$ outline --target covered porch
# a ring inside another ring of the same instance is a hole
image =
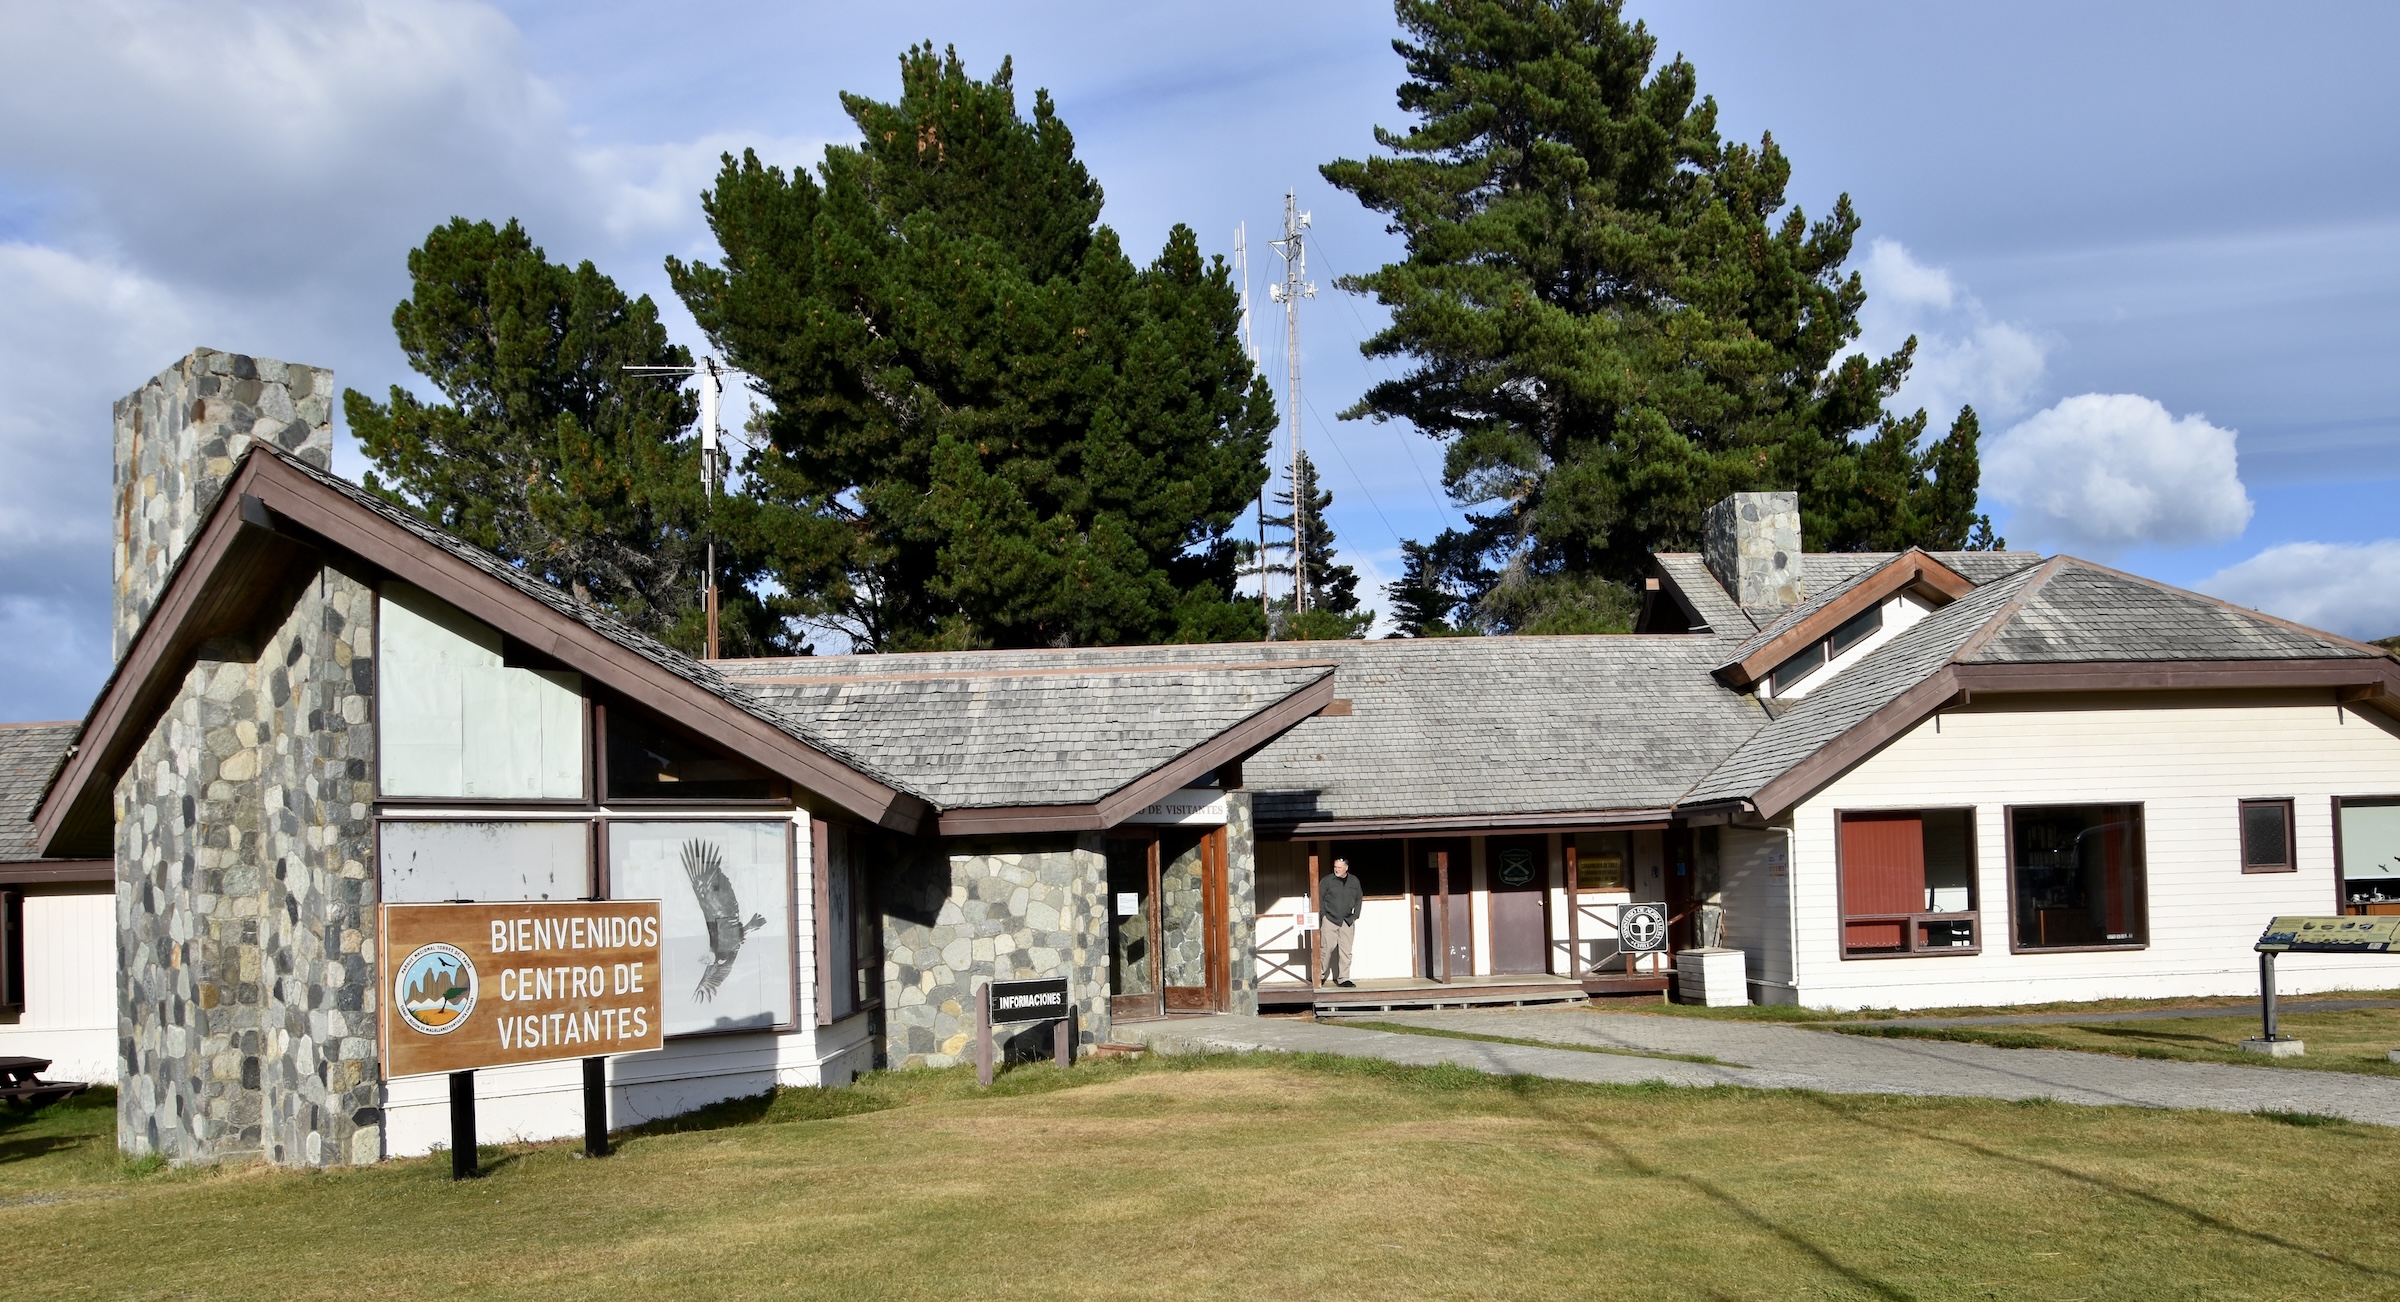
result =
[[[1573,1002],[1600,995],[1664,994],[1674,981],[1673,952],[1713,940],[1718,888],[1714,839],[1656,818],[1595,817],[1523,827],[1442,827],[1374,825],[1290,829],[1278,839],[1271,830],[1259,841],[1254,962],[1261,1011],[1367,1011]],[[1349,989],[1315,983],[1326,959],[1314,925],[1319,882],[1337,858],[1345,859],[1365,890]],[[1630,903],[1664,903],[1670,919],[1668,953],[1630,954],[1618,941],[1619,908]]]

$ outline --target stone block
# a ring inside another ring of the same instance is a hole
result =
[[[2240,1047],[2244,1051],[2274,1058],[2285,1058],[2303,1056],[2305,1052],[2304,1040],[2286,1037],[2269,1040],[2262,1037],[2254,1037],[2240,1041]]]

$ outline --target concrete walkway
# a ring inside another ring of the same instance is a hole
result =
[[[2400,1080],[2357,1074],[2135,1059],[2067,1051],[2006,1049],[1932,1041],[1876,1039],[1776,1025],[1574,1010],[1470,1010],[1382,1014],[1380,1021],[1618,1051],[1610,1052],[1479,1042],[1288,1019],[1218,1016],[1120,1026],[1119,1037],[1142,1040],[1158,1052],[1229,1050],[1318,1052],[1423,1065],[1449,1063],[1485,1072],[1603,1083],[1661,1082],[1689,1086],[1728,1085],[1825,1091],[2019,1099],[2045,1097],[2068,1103],[2206,1109],[2242,1113],[2266,1110],[2314,1113],[2400,1127]],[[1640,1053],[1703,1055],[1721,1060],[1714,1064],[1632,1056]]]

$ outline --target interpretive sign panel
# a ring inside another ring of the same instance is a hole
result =
[[[383,1071],[387,1077],[656,1050],[662,1046],[660,908],[657,901],[523,902],[469,904],[391,904],[381,908]]]
[[[2400,916],[2311,917],[2275,917],[2254,948],[2260,952],[2387,953],[2400,944]]]
[[[1626,953],[1643,954],[1664,952],[1668,945],[1668,933],[1666,905],[1658,903],[1630,903],[1619,906],[1618,928],[1620,949]]]
[[[996,1023],[1029,1022],[1063,1018],[1069,1016],[1068,985],[1066,978],[991,982],[990,989],[992,1020]]]

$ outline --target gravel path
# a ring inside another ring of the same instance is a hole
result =
[[[2016,1050],[1932,1041],[1877,1039],[1772,1025],[1570,1010],[1469,1010],[1389,1013],[1376,1020],[1456,1031],[1618,1051],[1610,1052],[1479,1042],[1288,1019],[1220,1016],[1121,1026],[1117,1034],[1166,1052],[1218,1049],[1329,1053],[1423,1065],[1450,1063],[1485,1072],[1595,1082],[1804,1088],[1836,1093],[1879,1093],[2019,1099],[2043,1097],[2080,1104],[2208,1109],[2241,1113],[2268,1110],[2314,1113],[2400,1127],[2400,1080],[2357,1074],[2135,1059],[2068,1051]],[[1631,1055],[1645,1053],[1701,1054],[1721,1060],[1717,1065]]]

